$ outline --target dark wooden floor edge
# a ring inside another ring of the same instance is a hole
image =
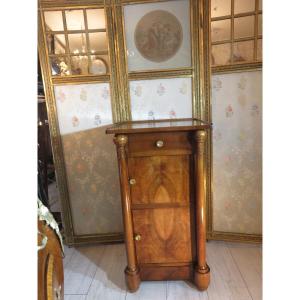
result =
[[[231,242],[251,243],[256,244],[262,244],[263,237],[261,236],[263,235],[252,234],[232,233],[222,232],[218,232],[214,231],[207,234],[207,239],[209,240],[213,240]]]

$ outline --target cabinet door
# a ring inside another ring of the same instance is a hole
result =
[[[163,156],[133,157],[129,158],[129,172],[130,178],[135,180],[131,186],[131,192],[133,215],[134,231],[135,235],[140,235],[140,239],[136,241],[137,258],[139,263],[167,263],[192,262],[191,228],[194,226],[191,223],[190,201],[191,197],[190,192],[190,155],[182,155],[180,156]]]
[[[190,214],[190,207],[185,207],[183,208],[165,208],[141,209],[133,210],[133,218],[135,235],[140,235],[140,240],[136,241],[136,248],[138,263],[167,263],[190,262],[192,261],[191,229]]]
[[[181,156],[162,156],[140,157],[135,157],[129,158],[129,178],[134,180],[131,186],[131,196],[133,207],[141,205],[158,204],[168,204],[187,205],[190,199],[190,160],[188,155]]]

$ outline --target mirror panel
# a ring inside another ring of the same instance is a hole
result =
[[[84,19],[83,10],[66,10],[65,13],[67,26],[67,30],[85,30],[85,26]]]
[[[234,20],[234,38],[239,38],[250,37],[254,36],[254,25],[255,17],[253,16],[246,16],[248,17],[244,17],[236,18]]]
[[[231,0],[211,0],[211,16],[212,18],[217,17],[229,15],[231,14]]]
[[[254,58],[254,41],[244,41],[242,42],[237,42],[233,44],[233,61],[236,62],[243,62],[252,61]]]
[[[223,65],[230,64],[231,54],[231,44],[229,43],[225,43],[227,44],[214,45],[212,46],[211,61],[212,66],[217,65]]]
[[[105,15],[104,9],[87,9],[86,11],[87,17],[88,29],[104,29],[106,28],[106,24]]]
[[[255,0],[235,0],[234,3],[234,14],[244,13],[249,12],[255,11]]]
[[[45,13],[44,11],[44,15],[46,26],[46,30],[53,31],[63,31],[64,29],[63,23],[62,12],[60,11],[46,11]]]
[[[231,32],[231,20],[229,19],[226,20],[214,21],[211,23],[211,36],[212,42],[230,40]]]

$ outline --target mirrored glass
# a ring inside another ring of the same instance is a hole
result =
[[[84,18],[83,11],[81,10],[66,10],[65,13],[66,16],[67,30],[85,30]]]
[[[90,58],[91,58],[91,62],[90,66],[89,73],[93,75],[98,75],[105,74],[109,73],[109,67],[108,69],[109,64],[109,60],[108,55],[91,55]]]
[[[72,56],[71,59],[71,67],[72,75],[84,75],[88,74],[88,56],[84,55],[80,56]]]
[[[251,12],[255,11],[255,0],[235,0],[234,3],[234,14],[244,13],[247,12]]]
[[[252,61],[254,57],[254,41],[244,41],[242,42],[237,42],[233,44],[233,62],[238,63],[250,61]]]
[[[69,43],[69,47],[70,53],[76,54],[83,53],[87,52],[86,39],[85,33],[80,33],[78,34],[69,34],[68,37]]]
[[[236,18],[234,20],[234,38],[237,38],[250,37],[254,36],[254,27],[255,17],[253,16],[246,16],[248,17],[244,17]]]
[[[62,56],[58,57],[51,57],[50,60],[51,68],[51,72],[53,76],[66,76],[71,74],[70,67],[68,64],[67,59],[66,57]]]
[[[230,64],[231,52],[231,44],[229,43],[225,43],[227,44],[213,45],[212,47],[211,62],[212,66],[219,65],[223,65]]]
[[[49,54],[64,54],[66,51],[66,47],[65,38],[64,34],[56,34],[48,33],[46,34],[48,50]]]
[[[60,11],[46,11],[45,13],[44,11],[44,15],[46,26],[46,30],[53,31],[63,31],[64,29],[63,25],[62,12]]]
[[[104,9],[89,9],[87,10],[86,10],[88,25],[88,29],[104,29],[106,28],[106,24],[105,15]]]
[[[229,19],[227,20],[215,21],[211,22],[211,36],[212,42],[219,41],[230,40],[231,30],[231,20]]]
[[[107,51],[108,47],[107,40],[107,36],[105,32],[98,32],[96,33],[89,33],[89,38],[90,48],[91,52],[103,51]]]
[[[229,15],[231,14],[231,0],[212,0],[211,3],[211,16],[212,18],[217,17]]]

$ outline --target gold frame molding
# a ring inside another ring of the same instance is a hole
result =
[[[49,123],[52,147],[58,185],[60,194],[63,217],[65,241],[70,246],[82,244],[119,242],[123,241],[123,233],[115,233],[78,235],[74,234],[62,146],[58,122],[54,92],[54,85],[105,82],[109,82],[111,87],[113,122],[127,121],[131,120],[129,85],[129,80],[142,80],[162,78],[188,77],[192,79],[192,98],[193,116],[211,123],[210,95],[211,73],[228,73],[234,71],[249,70],[255,68],[261,68],[261,63],[238,66],[239,65],[210,68],[210,51],[211,47],[210,28],[210,0],[189,0],[190,6],[191,58],[191,67],[165,70],[153,70],[128,72],[127,67],[124,15],[123,10],[126,5],[165,2],[169,0],[85,0],[83,5],[83,0],[39,0],[38,27],[38,50],[40,59]],[[45,39],[45,25],[43,17],[43,10],[60,10],[69,8],[104,8],[106,13],[106,19],[109,49],[110,67],[110,74],[104,75],[90,75],[59,77],[53,77],[50,72],[48,51]],[[211,180],[212,176],[212,159],[211,132],[209,132],[205,152],[208,179],[206,183],[207,191],[207,239],[218,240],[252,242],[261,242],[261,236],[213,231]]]

